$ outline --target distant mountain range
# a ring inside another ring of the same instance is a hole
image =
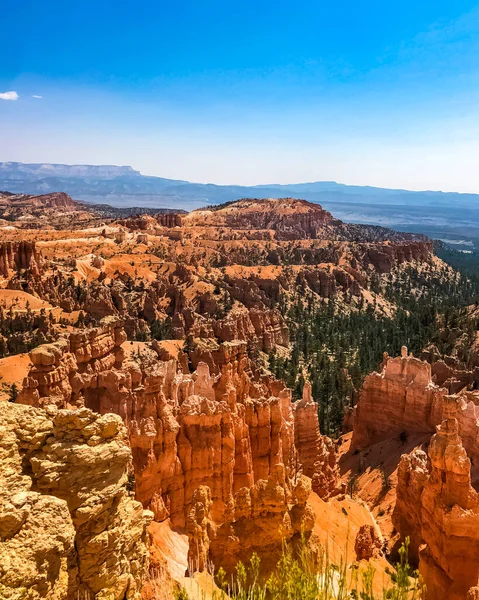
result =
[[[455,242],[464,247],[479,245],[479,195],[425,191],[418,192],[362,186],[350,186],[334,182],[314,182],[283,185],[277,184],[250,186],[203,184],[143,175],[129,166],[100,165],[28,164],[16,162],[0,162],[0,190],[18,193],[43,194],[55,191],[64,191],[75,199],[97,203],[105,203],[119,207],[142,206],[147,207],[192,209],[242,198],[295,197],[318,203],[344,221],[376,224],[407,231],[420,232],[430,236]]]

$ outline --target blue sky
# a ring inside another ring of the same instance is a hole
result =
[[[479,192],[479,3],[460,0],[364,2],[263,1],[91,2],[3,0],[0,21],[0,160],[102,164],[130,164],[146,174],[216,183],[256,183],[325,180],[415,189],[437,189]]]

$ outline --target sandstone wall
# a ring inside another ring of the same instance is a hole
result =
[[[390,272],[393,267],[405,262],[420,261],[426,261],[433,253],[433,247],[432,242],[427,241],[409,241],[405,242],[389,242],[379,243],[366,247],[366,251],[363,255],[361,251],[356,253],[358,257],[363,264],[369,262],[378,272],[383,273]]]
[[[111,373],[115,365],[120,365],[123,358],[121,344],[127,339],[119,320],[112,317],[106,317],[99,327],[76,331],[53,343],[39,346],[30,352],[30,358],[33,366],[24,382],[18,402],[34,406],[42,406],[46,404],[53,404],[60,408],[85,406],[97,410],[95,399],[98,395],[89,390],[103,389],[105,373]]]
[[[169,228],[176,227],[181,227],[182,223],[182,218],[181,214],[175,213],[167,213],[163,214],[159,213],[155,217],[159,225],[165,227]]]
[[[398,469],[395,505],[391,520],[403,539],[410,537],[409,556],[413,562],[419,563],[419,569],[426,585],[428,600],[464,600],[475,597],[479,574],[479,496],[476,490],[479,482],[479,392],[463,390],[456,394],[450,394],[434,382],[430,364],[408,355],[404,347],[401,356],[393,359],[386,355],[381,373],[373,373],[366,378],[354,416],[352,449],[364,449],[376,443],[402,434],[435,432],[426,451],[419,448],[402,456]]]

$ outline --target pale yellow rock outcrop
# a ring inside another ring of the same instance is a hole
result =
[[[120,418],[111,414],[100,416],[87,409],[72,411],[53,408],[39,409],[7,403],[0,403],[0,598],[11,600],[63,600],[93,598],[100,600],[138,600],[148,561],[146,527],[153,516],[129,495],[127,489],[127,471],[131,455],[126,439],[126,430]]]

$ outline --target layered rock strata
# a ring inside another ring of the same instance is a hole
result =
[[[391,437],[404,436],[405,441],[409,434],[436,432],[427,445],[401,457],[397,473],[396,501],[391,520],[403,539],[410,537],[409,555],[412,562],[418,562],[420,573],[426,583],[428,600],[464,600],[474,598],[478,582],[479,568],[479,495],[476,490],[479,480],[478,460],[479,456],[479,392],[462,389],[458,394],[448,394],[448,389],[437,386],[429,363],[408,355],[403,347],[402,356],[394,359],[385,355],[382,372],[371,374],[366,378],[354,416],[352,448],[362,450]]]
[[[96,404],[96,399],[99,394],[93,390],[106,389],[108,383],[104,381],[105,376],[116,377],[112,372],[113,367],[121,365],[123,357],[121,345],[127,338],[119,320],[112,317],[106,317],[99,327],[75,331],[53,343],[39,346],[30,352],[30,359],[33,365],[25,381],[19,399],[19,403],[39,406],[54,404],[60,408],[86,406],[95,410],[99,408]],[[121,378],[121,373],[117,372],[116,376]]]

